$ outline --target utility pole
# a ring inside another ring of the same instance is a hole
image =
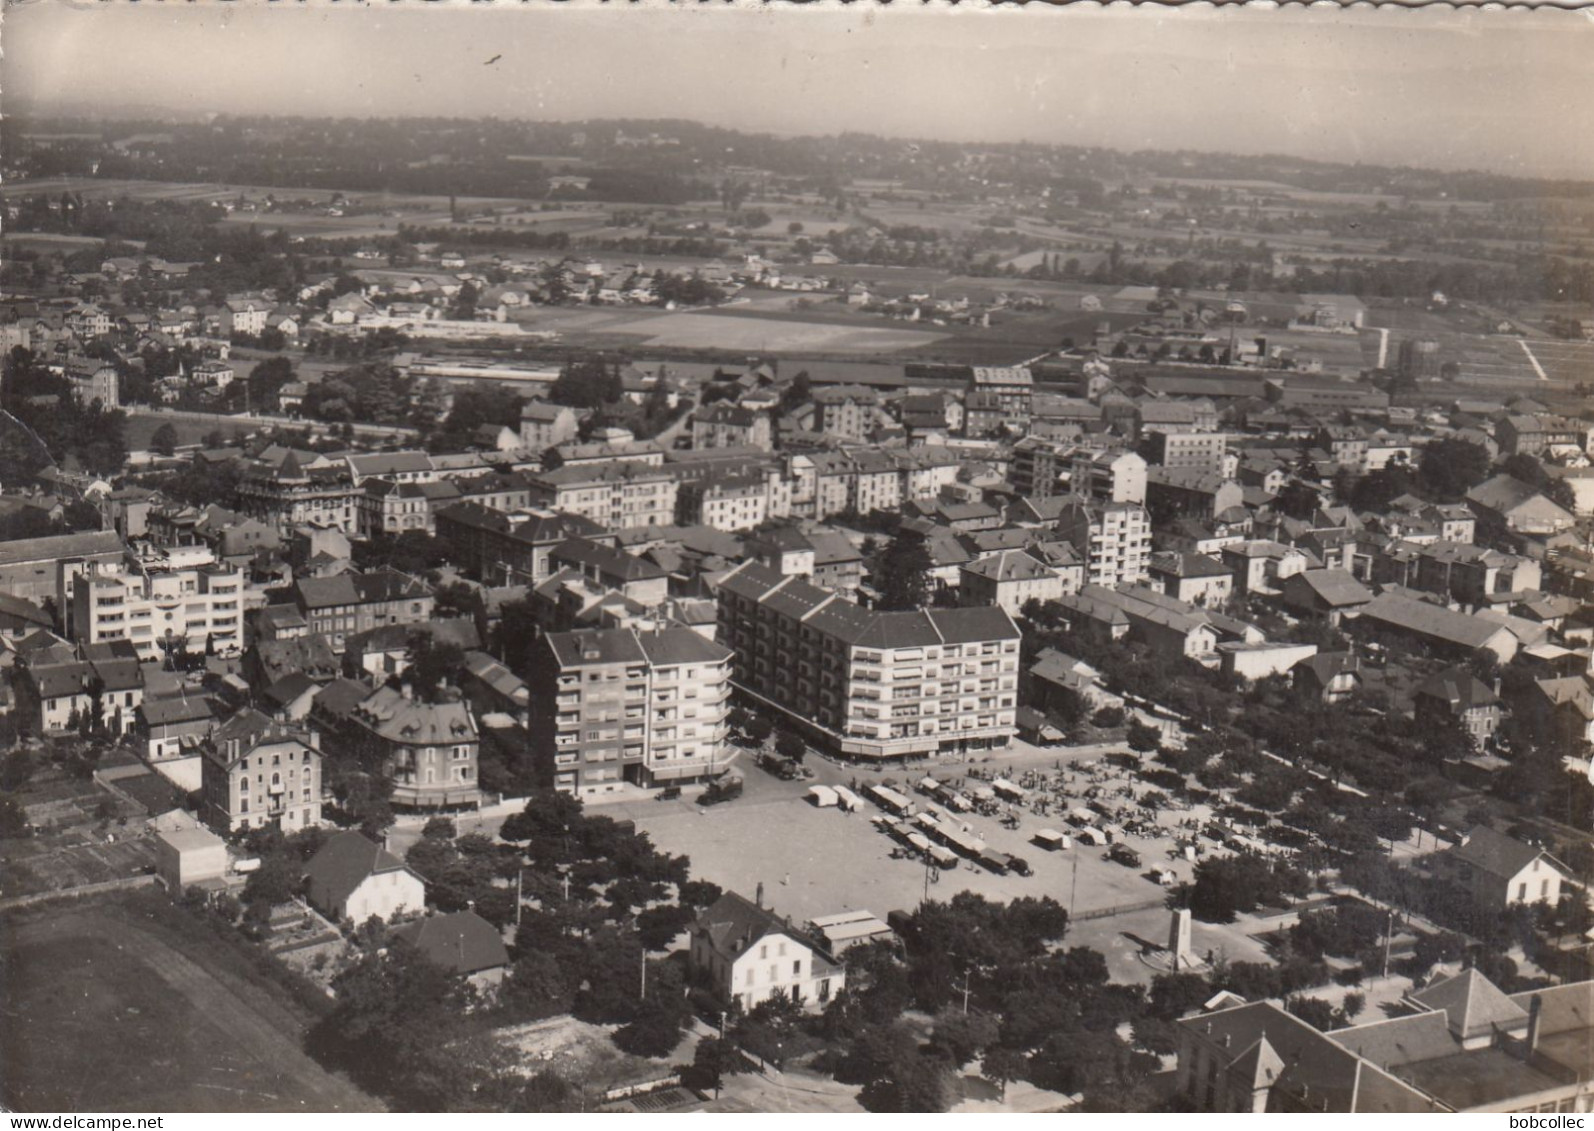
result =
[[[1392,907],[1388,912],[1385,943],[1383,952],[1382,975],[1387,978],[1390,964],[1392,943],[1392,937],[1394,918],[1394,911]]]
[[[645,947],[641,953],[640,960],[640,991],[639,998],[645,1001],[647,982],[647,955]]]
[[[516,885],[516,896],[515,923],[518,928],[521,923],[522,915],[522,884],[524,867],[522,866],[517,868]]]
[[[1077,879],[1078,861],[1079,857],[1077,853],[1072,856],[1071,888],[1070,892],[1069,913],[1070,920],[1073,920],[1077,890]]]
[[[962,1014],[967,1015],[972,982],[970,969],[966,967],[963,983],[960,987],[955,980],[952,984],[953,989],[962,993]]]

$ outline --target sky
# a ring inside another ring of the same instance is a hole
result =
[[[794,7],[473,5],[303,0],[99,4],[89,0],[27,0],[6,10],[0,85],[9,108],[150,108],[321,116],[408,115],[525,117],[546,120],[669,117],[779,134],[831,134],[847,130],[906,137],[1291,154],[1309,158],[1594,178],[1594,21],[1574,12],[1423,9],[1057,8]]]

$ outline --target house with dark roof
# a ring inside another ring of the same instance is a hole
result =
[[[579,515],[543,510],[512,516],[468,500],[439,509],[434,517],[438,537],[447,543],[458,567],[491,585],[539,584],[555,572],[548,562],[552,548],[574,537],[612,544],[613,539],[600,524]]]
[[[691,927],[688,957],[690,971],[706,979],[716,995],[726,1004],[737,1003],[746,1011],[771,998],[783,997],[809,1009],[822,1009],[845,985],[845,968],[787,919],[762,906],[762,884],[757,903],[734,892],[727,892],[701,913]]]
[[[1341,569],[1309,569],[1285,578],[1281,590],[1284,605],[1295,612],[1336,624],[1347,614],[1354,614],[1373,600],[1374,594],[1351,574]]]
[[[1233,592],[1234,576],[1220,560],[1207,554],[1171,551],[1154,551],[1148,559],[1148,583],[1168,596],[1203,607],[1219,607],[1226,603]]]
[[[266,638],[257,640],[255,646],[245,651],[243,658],[243,674],[253,688],[261,692],[290,675],[303,674],[318,683],[325,683],[336,678],[341,672],[340,664],[326,638],[319,633],[282,639]]]
[[[993,605],[1001,608],[1016,617],[1030,600],[1045,602],[1078,590],[1083,582],[1083,569],[1077,566],[1068,576],[1021,549],[1008,549],[981,558],[960,567],[959,603],[968,606]]]
[[[1420,733],[1432,728],[1460,724],[1480,750],[1499,727],[1501,716],[1500,701],[1497,692],[1464,668],[1454,667],[1430,676],[1413,690],[1413,713]]]
[[[201,747],[217,721],[214,707],[208,697],[200,695],[190,696],[186,694],[161,698],[146,698],[138,710],[136,730],[145,743],[147,758],[151,763],[198,756]]]
[[[1347,699],[1362,687],[1364,681],[1359,668],[1359,661],[1352,651],[1315,654],[1296,663],[1291,670],[1294,688],[1325,703],[1332,704]]]
[[[1546,536],[1560,533],[1574,527],[1576,519],[1572,514],[1552,501],[1531,485],[1502,473],[1479,484],[1467,492],[1466,500],[1483,526],[1529,536]]]
[[[1539,679],[1528,682],[1512,695],[1512,716],[1525,727],[1536,742],[1568,749],[1594,740],[1594,686],[1586,673],[1581,675]]]
[[[1082,711],[1105,705],[1110,699],[1101,685],[1099,672],[1084,662],[1052,648],[1044,648],[1038,654],[1026,673],[1023,698],[1036,709],[1066,720]]]
[[[550,568],[555,570],[572,569],[604,589],[618,591],[644,607],[658,606],[668,595],[668,573],[654,563],[608,545],[585,538],[570,538],[550,549],[548,559]]]
[[[143,697],[142,673],[137,659],[99,658],[82,660],[70,658],[70,650],[49,644],[47,634],[34,634],[42,639],[43,647],[27,650],[27,640],[19,651],[17,675],[13,682],[19,709],[30,716],[38,734],[63,734],[86,717],[92,717],[98,703],[98,724],[117,737],[133,732]]]
[[[1197,1110],[1268,1113],[1579,1112],[1588,1110],[1594,1087],[1589,1051],[1594,1039],[1594,983],[1580,982],[1507,995],[1475,969],[1468,969],[1406,994],[1397,1016],[1323,1033],[1271,1003],[1247,1003],[1192,1016],[1179,1021],[1178,1089]]]
[[[350,830],[331,835],[306,865],[309,903],[336,922],[362,924],[374,917],[386,923],[397,916],[417,914],[425,910],[425,882],[401,860],[361,833]]]
[[[391,568],[382,568],[369,572],[297,579],[293,588],[293,600],[309,624],[311,632],[323,635],[335,653],[341,653],[349,636],[383,625],[423,623],[431,618],[434,605],[433,593],[424,582]]]
[[[395,943],[413,948],[416,953],[455,976],[464,979],[479,990],[491,991],[501,984],[509,964],[509,956],[500,932],[472,909],[448,914],[428,915],[400,925],[393,933]]]
[[[1465,658],[1480,652],[1489,652],[1502,663],[1509,662],[1519,649],[1519,641],[1506,625],[1458,612],[1399,593],[1384,591],[1366,605],[1352,623],[1358,634],[1396,638],[1425,645],[1439,655]]]
[[[1480,825],[1471,829],[1461,843],[1435,857],[1435,875],[1455,883],[1469,891],[1476,905],[1483,910],[1499,912],[1515,904],[1547,903],[1553,908],[1560,899],[1563,882],[1576,880],[1569,868],[1544,849]]]

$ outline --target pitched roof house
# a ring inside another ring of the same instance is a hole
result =
[[[335,920],[362,924],[372,917],[387,921],[398,915],[421,912],[425,905],[425,886],[421,878],[383,847],[356,831],[345,831],[330,837],[306,865],[311,905]]]

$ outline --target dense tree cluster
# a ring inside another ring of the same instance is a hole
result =
[[[70,381],[49,371],[29,350],[17,346],[6,358],[0,378],[0,408],[9,418],[0,437],[0,474],[6,483],[26,478],[51,463],[74,462],[95,475],[110,475],[121,471],[127,459],[126,412],[102,405],[98,400],[85,404],[75,398]]]

